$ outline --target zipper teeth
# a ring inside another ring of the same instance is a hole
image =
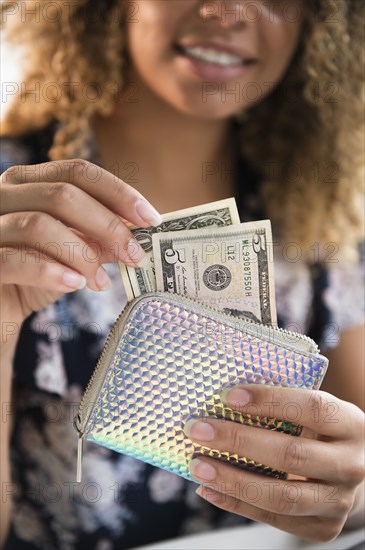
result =
[[[118,316],[115,322],[109,332],[104,345],[103,350],[98,360],[97,364],[83,393],[79,406],[78,413],[74,420],[74,426],[81,436],[82,434],[82,424],[85,425],[88,419],[82,422],[82,409],[92,386],[95,380],[98,375],[100,370],[101,364],[108,350],[108,346],[111,339],[120,320],[126,311],[129,307],[130,309],[131,303],[127,303]],[[91,413],[91,410],[90,412],[89,417]]]
[[[148,298],[160,298],[165,297],[171,299],[171,294],[167,292],[161,292],[158,291],[144,294],[136,298],[131,302],[127,303],[118,316],[115,322],[110,330],[105,342],[104,347],[96,366],[86,387],[82,396],[77,414],[74,419],[73,423],[76,430],[82,438],[83,435],[82,426],[85,426],[92,412],[91,409],[84,422],[82,418],[82,410],[89,393],[94,382],[100,373],[103,360],[108,352],[109,343],[113,335],[123,316],[138,304],[142,300]],[[224,319],[238,323],[238,328],[244,329],[248,326],[259,327],[266,327],[276,333],[278,332],[307,342],[313,345],[315,352],[320,352],[318,345],[309,337],[300,333],[277,327],[273,327],[256,322],[250,319],[245,320],[229,313],[218,310],[211,306],[184,296],[174,294],[174,300],[181,305],[191,306],[193,304],[196,309],[202,313],[209,311],[215,314],[219,313],[220,317],[218,320]]]
[[[312,344],[315,349],[319,354],[320,349],[313,339],[306,335],[278,327],[276,327],[269,325],[264,325],[251,319],[247,318],[247,320],[227,312],[224,312],[204,303],[197,301],[191,299],[184,296],[175,295],[182,304],[191,305],[192,301],[195,305],[202,306],[202,312],[207,309],[213,313],[219,313],[221,319],[226,318],[226,320],[238,322],[239,324],[238,328],[245,328],[250,325],[254,327],[258,326],[267,328],[270,332],[270,330],[275,333],[279,332],[286,335],[294,337],[302,340]],[[160,295],[169,294],[161,292]],[[157,292],[154,294],[158,294]]]

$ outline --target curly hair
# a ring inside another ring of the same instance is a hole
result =
[[[364,82],[363,77],[364,55],[364,4],[356,0],[306,0],[303,4],[303,24],[297,49],[283,78],[269,94],[242,114],[240,128],[241,152],[246,161],[261,174],[264,182],[260,191],[265,210],[283,240],[298,243],[310,261],[314,243],[321,244],[322,260],[326,257],[326,245],[332,243],[341,250],[341,256],[352,258],[363,232],[364,132]],[[121,3],[117,0],[99,0],[95,17],[96,3],[86,0],[77,0],[73,4],[46,0],[36,2],[27,0],[27,24],[23,23],[19,13],[10,17],[8,11],[15,3],[4,1],[1,7],[3,20],[11,20],[5,25],[8,41],[26,46],[28,70],[15,100],[11,104],[2,123],[1,135],[18,136],[43,127],[55,120],[60,121],[49,155],[52,160],[88,156],[87,141],[90,136],[90,123],[95,114],[111,114],[117,93],[124,89],[123,75],[128,56],[123,38],[125,22],[133,3]],[[34,100],[34,88],[43,91],[38,102]]]

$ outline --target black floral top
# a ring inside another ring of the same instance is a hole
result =
[[[246,523],[250,520],[221,511],[195,495],[196,484],[165,471],[91,443],[85,446],[83,461],[83,480],[80,485],[75,482],[77,437],[72,424],[83,390],[91,375],[109,330],[126,301],[117,266],[110,264],[107,268],[113,283],[110,291],[99,293],[86,289],[66,295],[54,304],[28,318],[23,326],[14,363],[15,405],[15,422],[11,444],[13,512],[11,529],[4,550],[82,550],[107,550],[129,548],[177,536]],[[321,343],[322,348],[337,346],[340,331],[364,323],[364,301],[359,299],[359,293],[363,292],[363,270],[361,266],[348,268],[335,264],[310,266],[280,254],[275,263],[277,308],[280,326],[309,334]],[[52,128],[18,139],[1,139],[2,171],[12,165],[45,162],[52,135]],[[262,218],[257,198],[258,179],[240,159],[237,165],[237,199],[242,221]]]

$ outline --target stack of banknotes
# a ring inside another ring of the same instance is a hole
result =
[[[235,200],[231,198],[170,213],[163,215],[163,221],[158,227],[142,228],[131,227],[132,232],[147,254],[141,267],[133,268],[120,264],[121,274],[128,301],[145,293],[156,291],[166,291],[189,297],[239,317],[241,316],[268,325],[277,325],[275,298],[274,268],[271,224],[269,220],[245,223],[241,224]]]

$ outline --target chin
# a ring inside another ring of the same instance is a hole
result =
[[[176,110],[191,117],[206,120],[217,121],[231,118],[240,113],[246,108],[249,107],[246,105],[239,105],[235,102],[223,102],[219,99],[212,98],[203,104],[200,98],[186,96],[170,102]]]

